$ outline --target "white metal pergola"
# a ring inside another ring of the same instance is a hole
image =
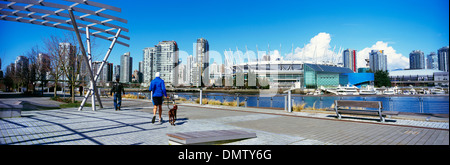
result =
[[[96,111],[95,100],[98,101],[100,108],[103,108],[96,86],[96,82],[116,42],[117,43],[124,46],[129,47],[127,43],[118,40],[121,38],[127,40],[131,39],[127,36],[119,34],[123,31],[128,32],[128,29],[114,24],[116,22],[127,23],[127,20],[118,17],[103,13],[104,11],[109,10],[117,12],[121,12],[120,8],[91,1],[92,0],[61,0],[57,1],[33,0],[2,0],[0,3],[0,20],[26,23],[52,27],[65,30],[74,31],[76,34],[84,60],[86,61],[90,79],[90,88],[83,100],[78,110],[81,111],[90,95],[92,99],[92,110]],[[111,44],[96,74],[93,73],[90,39],[91,35],[102,39],[111,41]],[[86,34],[87,54],[81,38],[80,33]],[[98,10],[91,10],[86,8],[97,8]],[[80,14],[75,16],[74,11]],[[94,30],[91,34],[90,30]]]

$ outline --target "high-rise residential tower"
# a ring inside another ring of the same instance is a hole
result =
[[[431,52],[428,56],[427,54],[426,63],[426,68],[429,69],[438,69],[438,58],[435,52]]]
[[[409,54],[410,62],[410,69],[425,69],[425,62],[424,53],[422,51],[418,50],[414,50]]]
[[[374,72],[379,70],[386,71],[387,71],[387,56],[385,55],[383,50],[371,50],[371,51],[369,54],[369,60],[370,70]]]
[[[194,64],[193,68],[195,69],[198,74],[194,75],[192,75],[193,83],[194,86],[202,86],[202,83],[209,83],[209,44],[207,40],[203,38],[198,38],[196,44],[196,55]]]
[[[113,81],[113,63],[106,62],[104,66],[103,67],[102,71],[101,71],[97,80],[97,84],[100,85],[108,82],[115,81],[114,79]],[[100,61],[94,61],[92,67],[93,65],[93,73],[97,73],[100,68],[102,62]]]
[[[23,56],[18,56],[15,61],[15,71],[18,77],[19,76],[26,76],[29,72],[29,59],[27,57]]]
[[[193,70],[192,72],[193,66],[193,60],[194,60],[192,55],[190,55],[187,57],[186,64],[186,80],[187,84],[192,85],[192,76],[193,74],[192,75]]]
[[[113,81],[116,81],[116,76],[119,76],[120,79],[120,65],[116,65],[115,67],[114,65],[114,76],[113,74],[114,78],[113,76]]]
[[[344,67],[349,68],[354,72],[357,72],[357,65],[356,60],[357,62],[356,55],[356,50],[348,49],[347,49],[343,51],[343,59]]]
[[[153,47],[144,48],[143,53],[144,58],[143,69],[144,81],[143,81],[146,85],[150,85],[150,83],[154,78],[156,72],[160,72],[160,78],[163,79],[167,87],[171,85],[178,86],[178,67],[177,69],[178,63],[178,44],[174,41],[162,41]]]
[[[153,80],[154,74],[153,69],[156,69],[156,64],[153,63],[153,58],[157,59],[156,58],[156,53],[157,47],[155,46],[156,47],[152,47],[144,48],[143,51],[143,78],[144,76],[143,81],[146,85],[147,86],[149,86],[151,81]]]
[[[124,83],[128,83],[132,81],[132,57],[130,56],[130,52],[128,52],[121,56],[121,62],[120,67],[121,65],[120,72],[120,82]]]
[[[445,46],[447,47],[443,47],[438,50],[438,64],[439,70],[447,72],[449,72],[448,68],[449,62],[449,46]]]

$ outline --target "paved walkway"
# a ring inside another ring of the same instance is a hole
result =
[[[168,145],[168,140],[166,133],[225,129],[238,129],[256,133],[257,138],[242,140],[226,144],[253,145],[278,144],[283,145],[355,145],[359,144],[368,145],[449,145],[448,122],[437,122],[395,119],[391,119],[384,123],[380,123],[374,120],[366,120],[355,118],[346,118],[342,120],[335,119],[332,114],[310,113],[287,113],[283,111],[254,108],[235,108],[205,105],[200,107],[196,105],[184,104],[179,106],[177,126],[171,126],[167,121],[167,106],[163,106],[163,114],[164,123],[151,124],[152,110],[152,105],[150,101],[124,99],[122,111],[114,111],[112,107],[112,98],[102,98],[105,108],[94,112],[88,106],[82,111],[77,111],[77,108],[69,108],[56,110],[34,111],[24,111],[21,118],[10,118],[0,119],[0,144],[60,144],[71,145],[75,144],[87,145],[91,144],[96,145]]]

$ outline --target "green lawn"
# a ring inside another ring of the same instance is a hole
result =
[[[65,98],[65,99],[58,96],[56,97],[51,97],[51,100],[60,101],[58,102],[63,102],[66,104],[62,104],[61,103],[60,108],[67,108],[80,107],[81,103],[80,101],[75,100],[75,102],[73,103],[71,102],[71,98]],[[85,103],[84,107],[91,107],[92,105],[93,104],[87,103]]]

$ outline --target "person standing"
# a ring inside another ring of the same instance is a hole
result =
[[[167,98],[166,90],[164,80],[163,81],[160,77],[160,73],[158,71],[155,75],[155,79],[152,80],[150,85],[149,90],[153,92],[152,96],[153,100],[152,99],[154,106],[153,110],[153,114],[152,123],[156,122],[155,121],[157,108],[158,109],[159,107],[159,122],[162,123],[162,109],[163,95]]]
[[[114,91],[114,107],[116,111],[120,110],[122,99],[122,93],[125,94],[123,85],[120,82],[119,84],[120,77],[118,76],[116,76],[116,84],[115,82],[110,92],[110,94],[111,96]]]
[[[80,95],[81,97],[84,93],[83,86],[81,84],[79,88]]]

